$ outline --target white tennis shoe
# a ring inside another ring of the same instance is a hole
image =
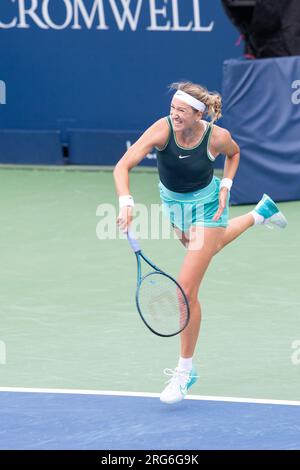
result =
[[[167,404],[173,404],[178,402],[184,399],[186,395],[189,388],[197,381],[198,377],[197,373],[194,369],[190,370],[180,370],[177,368],[174,370],[168,368],[164,370],[164,374],[172,377],[167,381],[168,384],[161,394],[160,397],[160,401]]]

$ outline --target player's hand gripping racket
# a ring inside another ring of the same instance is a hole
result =
[[[177,281],[153,264],[142,252],[137,241],[130,230],[127,233],[128,240],[136,256],[137,262],[137,278],[136,305],[139,313],[143,321],[150,330],[157,335],[165,337],[173,336],[181,332],[187,326],[190,316],[189,304],[186,296],[182,288]],[[141,263],[142,258],[153,270],[142,276]]]

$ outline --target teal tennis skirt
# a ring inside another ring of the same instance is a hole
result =
[[[159,187],[164,213],[169,218],[170,223],[184,232],[188,231],[191,226],[218,227],[227,227],[228,223],[229,205],[229,192],[228,194],[227,203],[222,215],[218,221],[212,221],[213,217],[218,210],[219,202],[219,193],[220,179],[214,176],[211,183],[204,188],[195,192],[179,193],[168,190],[160,181]]]

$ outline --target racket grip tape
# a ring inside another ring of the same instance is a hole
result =
[[[128,230],[127,235],[128,240],[131,246],[131,247],[135,253],[141,251],[140,247],[137,241],[130,230]]]

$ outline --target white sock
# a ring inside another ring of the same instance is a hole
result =
[[[192,357],[188,358],[182,358],[181,356],[179,357],[178,368],[180,370],[188,370],[188,371],[192,370]]]
[[[254,225],[261,224],[265,221],[264,217],[254,210],[253,210],[249,213],[253,216],[254,220]]]

